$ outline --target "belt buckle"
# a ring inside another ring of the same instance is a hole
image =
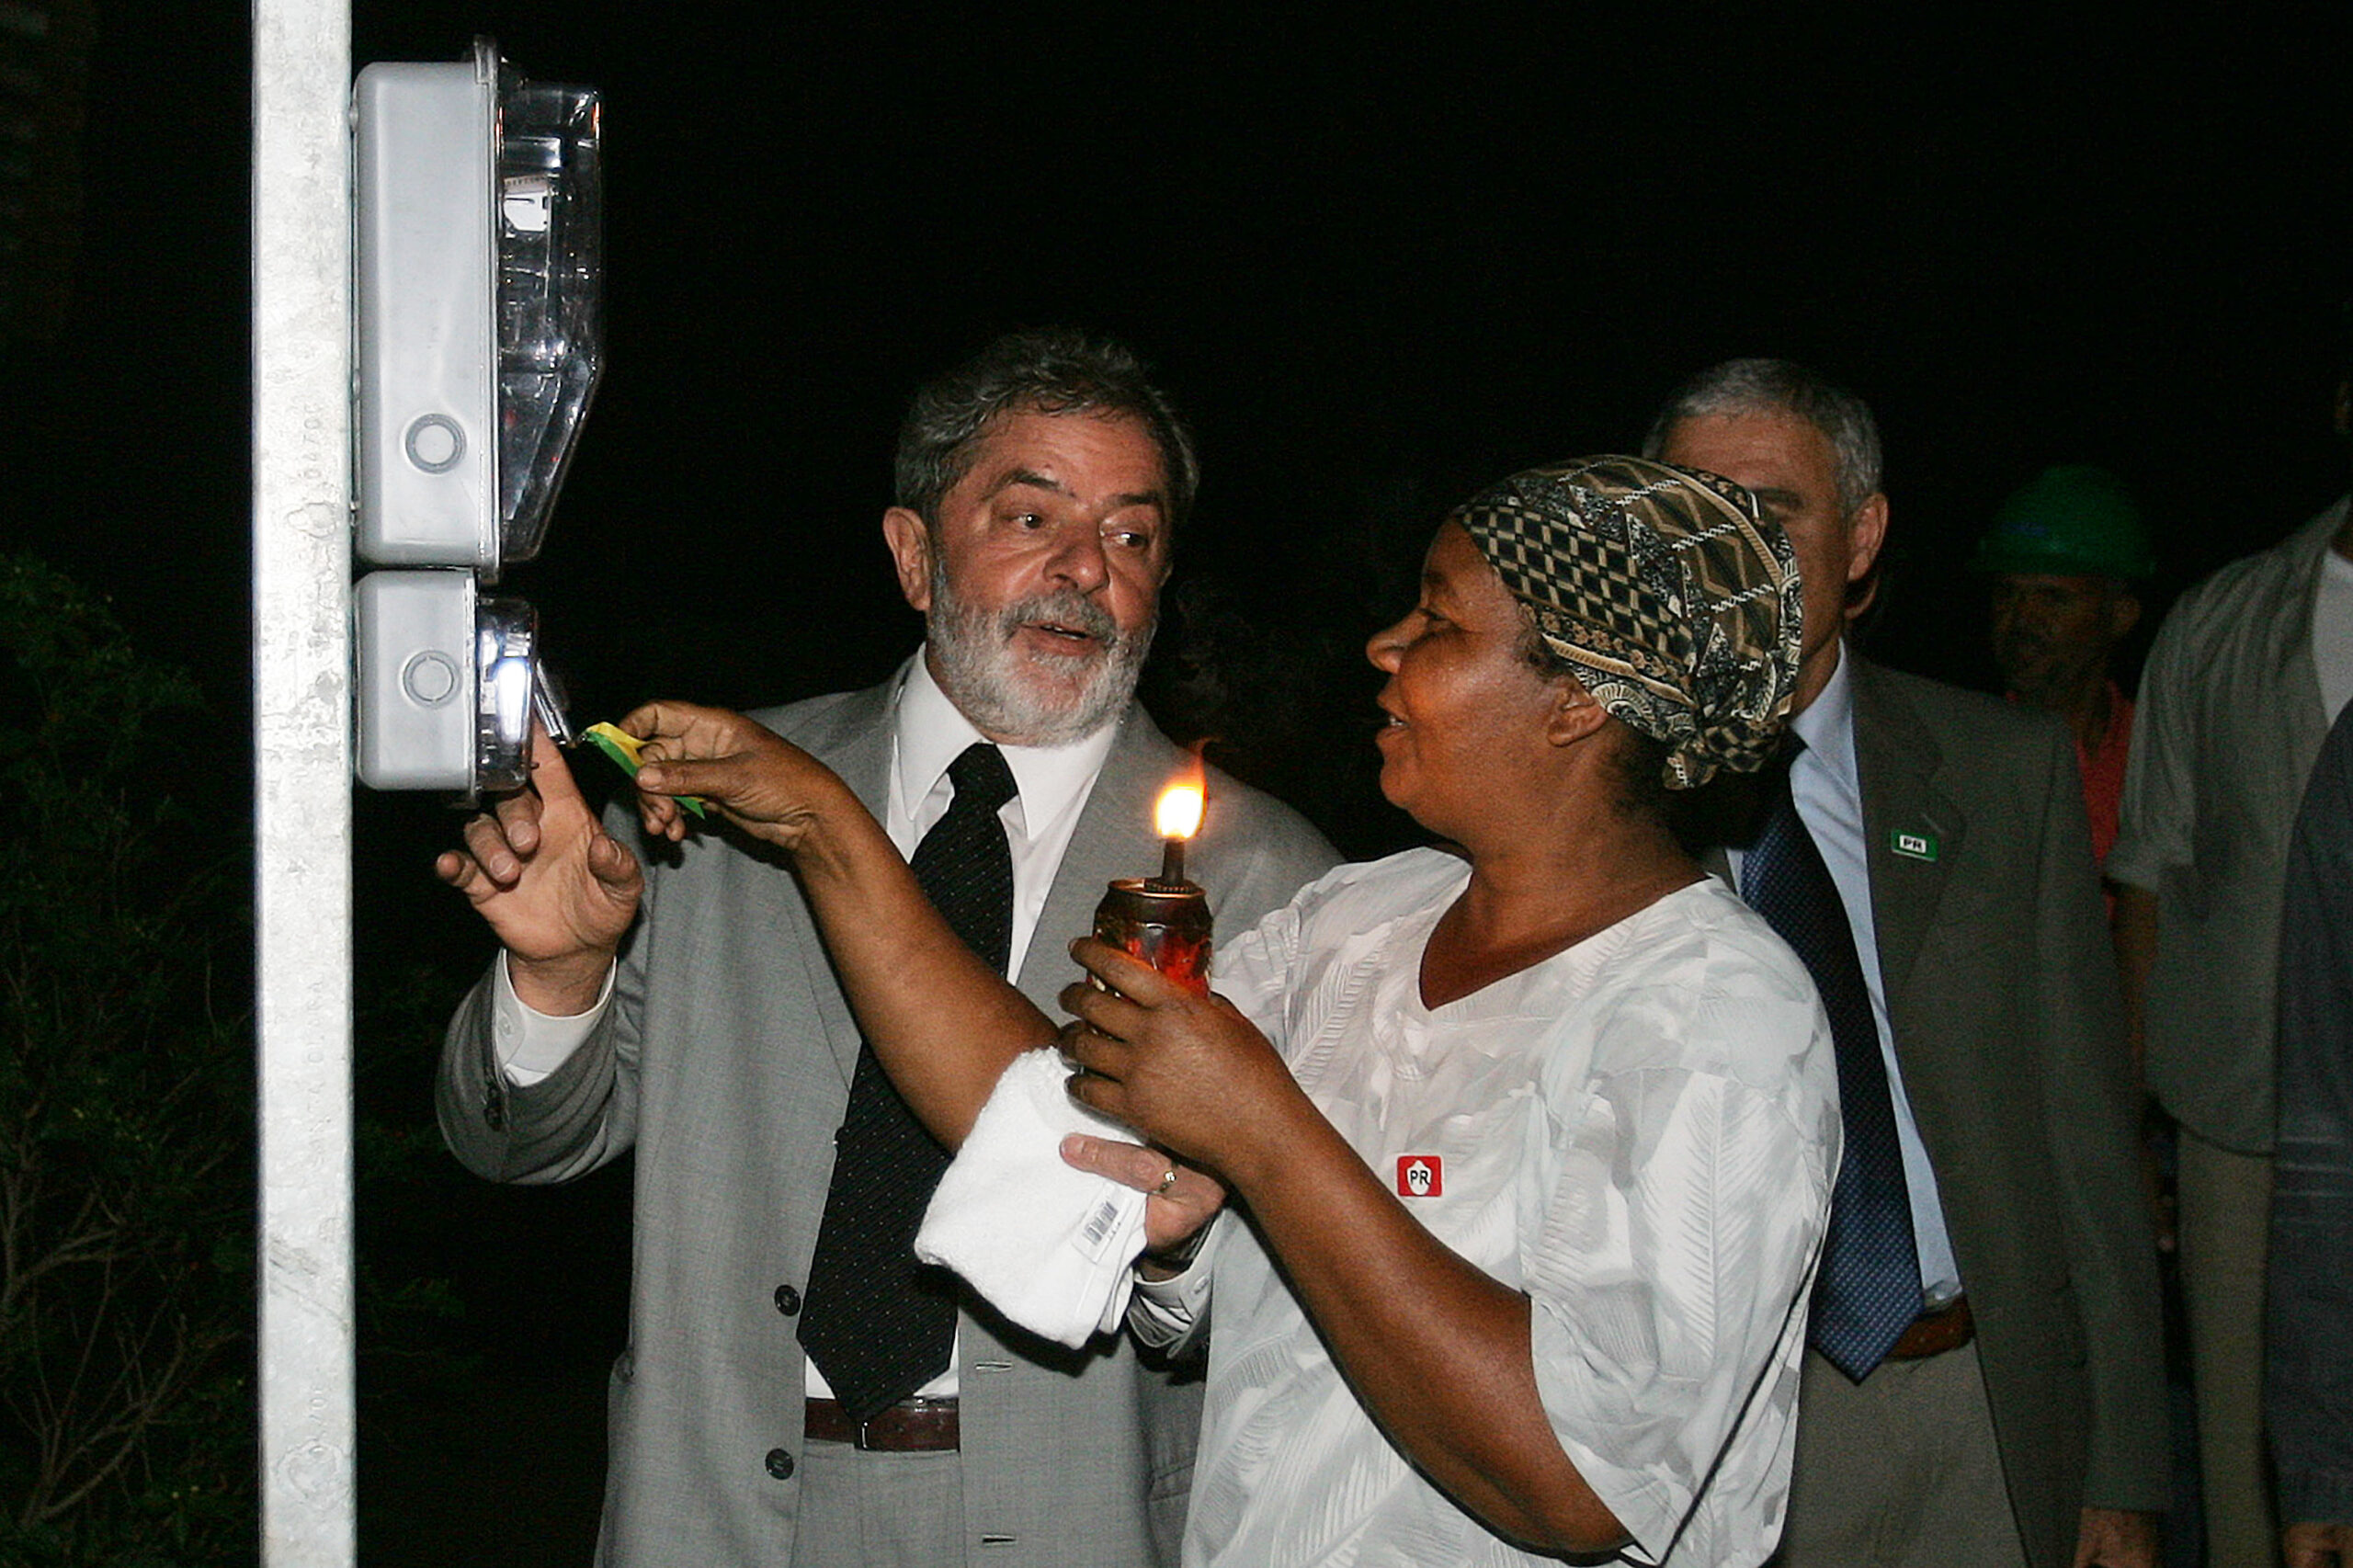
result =
[[[873,1417],[857,1421],[853,1440],[854,1450],[867,1452],[879,1451],[870,1446],[869,1432]]]

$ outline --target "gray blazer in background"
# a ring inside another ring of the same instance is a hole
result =
[[[2167,1453],[2155,1245],[2139,1180],[2138,1099],[2125,1040],[2120,980],[2100,897],[2072,742],[2060,723],[1992,699],[1857,662],[1853,673],[1855,735],[1879,955],[1902,1079],[1930,1158],[1979,1335],[1979,1353],[2012,1506],[2034,1568],[2063,1568],[2072,1559],[2082,1505],[2154,1511],[2166,1504]],[[1933,858],[1903,852],[1898,835],[1927,837]]]
[[[2106,926],[2072,743],[2063,726],[1996,699],[1875,666],[1849,654],[1864,838],[1881,973],[1903,1085],[1928,1154],[1969,1301],[2006,1488],[2031,1568],[2067,1568],[2084,1505],[2158,1510],[2166,1504],[2166,1435],[2154,1243],[2139,1184],[2137,1096],[2125,1040],[2118,970]],[[1795,1495],[1839,1494],[1840,1475],[1802,1474]]]
[[[507,1085],[496,1064],[487,978],[462,1004],[449,1031],[436,1091],[444,1138],[467,1167],[496,1181],[563,1182],[634,1149],[634,1259],[628,1343],[611,1375],[608,1488],[598,1561],[629,1568],[659,1563],[776,1568],[792,1562],[805,1379],[797,1321],[860,1038],[792,877],[779,859],[738,837],[705,832],[675,847],[640,850],[649,873],[640,917],[624,943],[610,1005],[588,1041],[551,1076],[526,1089]],[[1176,1561],[1198,1424],[1199,1387],[1143,1365],[1124,1338],[1104,1335],[1076,1353],[1025,1335],[968,1295],[960,1316],[961,1451],[967,1561],[973,1568],[1105,1568]],[[1019,988],[1054,1017],[1058,990],[1077,975],[1064,943],[1086,931],[1108,881],[1157,869],[1152,801],[1190,759],[1131,706],[1085,806],[1026,954]],[[1190,873],[1209,891],[1222,937],[1244,930],[1336,860],[1324,840],[1290,809],[1212,771],[1207,821],[1188,857]],[[879,817],[883,810],[892,746],[888,684],[754,715],[835,769]],[[611,828],[626,843],[642,844],[631,813],[615,810]]]

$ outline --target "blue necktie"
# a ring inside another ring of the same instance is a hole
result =
[[[1827,1235],[1812,1303],[1809,1342],[1850,1378],[1859,1382],[1881,1361],[1922,1309],[1921,1276],[1889,1083],[1869,995],[1846,909],[1818,849],[1800,817],[1784,777],[1757,840],[1744,857],[1741,893],[1796,952],[1813,976],[1832,1026],[1844,1128],[1843,1159],[1835,1185]]]
[[[812,1268],[801,1338],[849,1418],[863,1421],[906,1397],[946,1369],[952,1352],[956,1309],[943,1271],[919,1265],[912,1247],[925,1210],[949,1158],[919,1123],[882,1072],[870,1045],[862,1044],[846,1115],[836,1139],[836,1159]],[[995,971],[1003,972],[1010,952],[1012,887],[1011,857],[998,812],[1017,791],[1010,770],[995,746],[976,742],[948,770],[955,790],[947,812],[925,835],[910,862],[918,883],[949,925]]]

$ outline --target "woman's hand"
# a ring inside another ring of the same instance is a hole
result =
[[[646,741],[638,778],[641,817],[647,832],[676,842],[685,836],[688,822],[673,797],[699,796],[748,833],[789,851],[798,851],[826,813],[846,802],[862,812],[841,781],[815,759],[745,716],[729,710],[674,702],[656,702],[636,709],[618,727]]]
[[[1196,995],[1118,949],[1090,937],[1072,944],[1073,957],[1111,991],[1077,982],[1061,993],[1061,1005],[1076,1018],[1061,1032],[1062,1051],[1086,1072],[1072,1080],[1071,1094],[1082,1102],[1134,1128],[1157,1146],[1217,1175],[1227,1186],[1247,1188],[1246,1177],[1266,1159],[1279,1156],[1291,1118],[1317,1115],[1267,1039],[1223,997]]]

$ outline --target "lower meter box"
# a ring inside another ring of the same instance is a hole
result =
[[[532,718],[551,710],[541,692],[535,612],[523,600],[481,597],[473,574],[448,569],[374,572],[360,579],[355,591],[358,734],[357,767],[361,781],[377,790],[451,790],[469,798],[520,788],[528,780]]]

